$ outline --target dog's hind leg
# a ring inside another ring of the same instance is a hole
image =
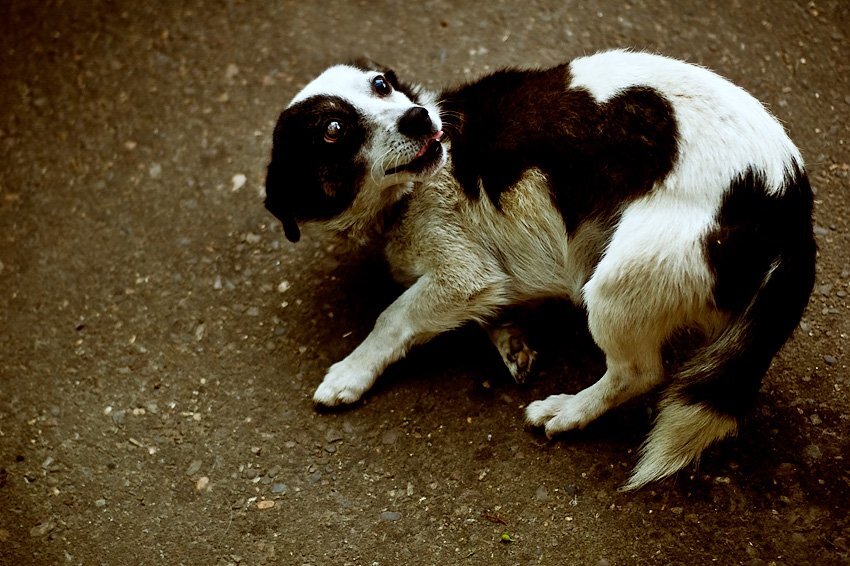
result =
[[[626,230],[627,238],[614,238],[605,256],[582,291],[587,310],[589,328],[594,339],[606,356],[607,370],[598,382],[574,395],[557,395],[529,404],[526,410],[527,421],[532,425],[545,427],[547,435],[582,428],[610,409],[657,386],[664,376],[660,349],[675,329],[692,322],[702,320],[708,300],[711,277],[703,261],[697,235],[688,232],[693,229],[689,226],[664,240],[658,238],[647,228]],[[661,222],[641,222],[641,227],[656,226]]]
[[[529,346],[524,333],[522,329],[512,321],[500,321],[486,324],[484,328],[500,355],[506,367],[517,383],[524,383],[533,370],[538,353]]]
[[[658,327],[657,312],[635,307],[633,303],[625,300],[630,294],[627,290],[617,286],[589,284],[587,290],[588,322],[593,338],[606,355],[607,370],[600,380],[574,395],[568,394],[554,395],[528,405],[526,412],[527,421],[532,425],[545,427],[547,436],[575,429],[581,429],[607,411],[652,388],[662,380],[663,374],[660,347],[666,333],[665,329]]]

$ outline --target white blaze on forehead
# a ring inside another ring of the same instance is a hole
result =
[[[379,74],[378,72],[369,73],[357,68],[345,65],[338,65],[329,68],[303,88],[293,99],[290,103],[290,107],[310,97],[320,95],[333,95],[348,98],[344,95],[369,96],[371,92],[371,78]]]

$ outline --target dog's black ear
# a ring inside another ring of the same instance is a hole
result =
[[[267,196],[265,200],[265,208],[276,217],[282,224],[285,236],[290,242],[297,243],[300,239],[300,230],[296,220],[293,214],[278,206],[275,202]]]
[[[279,184],[274,164],[273,163],[268,166],[266,181],[266,189],[265,208],[279,220],[281,221],[286,238],[291,242],[295,243],[300,240],[300,230],[293,213],[286,205],[281,203],[280,198],[282,188]]]
[[[299,242],[301,233],[299,227],[296,222],[294,217],[291,215],[286,215],[281,220],[286,238],[291,242],[294,243]]]

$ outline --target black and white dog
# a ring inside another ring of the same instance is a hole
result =
[[[522,381],[534,360],[534,353],[502,313],[506,308],[548,297],[567,297],[586,308],[591,334],[606,356],[607,370],[597,383],[575,394],[554,395],[527,406],[526,420],[550,435],[584,427],[603,413],[665,381],[661,347],[679,329],[699,329],[706,343],[670,377],[656,422],[626,489],[634,489],[672,474],[696,459],[708,445],[737,431],[739,419],[753,403],[764,373],[801,318],[813,285],[816,248],[812,231],[812,194],[800,154],[777,121],[749,94],[708,70],[657,55],[611,50],[546,70],[505,70],[439,94],[399,82],[392,71],[365,62],[331,67],[299,92],[278,119],[267,178],[266,206],[282,223],[288,240],[300,238],[299,222],[316,221],[358,243],[380,235],[393,273],[408,289],[380,315],[372,332],[348,357],[332,366],[314,395],[315,403],[328,406],[356,402],[388,366],[416,344],[473,320],[487,328],[513,376]]]

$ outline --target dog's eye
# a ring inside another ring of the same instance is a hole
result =
[[[392,87],[389,81],[382,75],[377,75],[379,76],[374,77],[371,82],[374,92],[380,96],[388,96],[392,91]]]
[[[324,140],[329,143],[333,143],[337,141],[342,137],[343,131],[343,126],[338,120],[332,120],[327,123],[324,135]]]

